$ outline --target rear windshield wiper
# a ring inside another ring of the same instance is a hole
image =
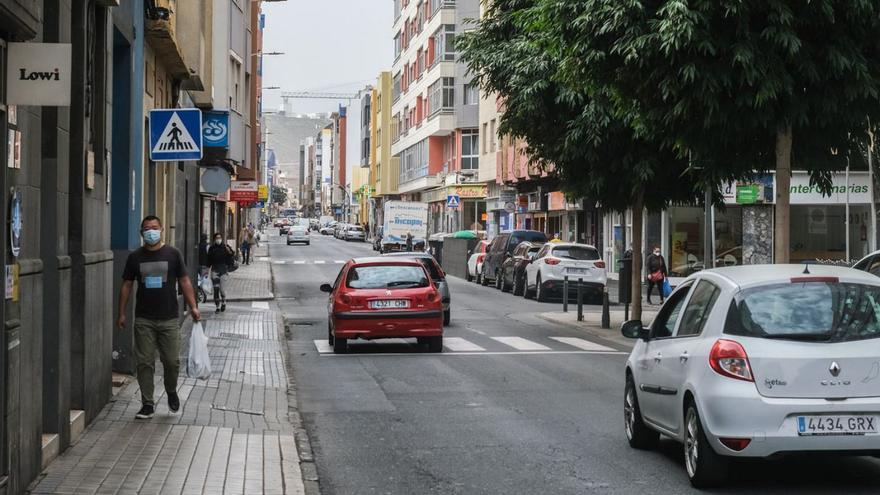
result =
[[[831,339],[832,335],[831,333],[802,333],[798,334],[769,334],[762,337],[769,339],[787,340],[810,341],[827,341]]]
[[[393,282],[389,282],[386,287],[395,287],[407,285],[413,285],[417,286],[422,282],[414,281],[395,281]]]

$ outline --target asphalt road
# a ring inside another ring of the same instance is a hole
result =
[[[327,335],[326,296],[317,289],[321,283],[334,281],[342,262],[352,257],[374,254],[368,243],[350,243],[313,234],[311,246],[287,246],[275,231],[270,245],[277,301],[291,328],[289,345],[300,407],[315,455],[322,494],[388,493],[393,494],[453,493],[467,494],[692,493],[683,468],[682,447],[673,441],[663,441],[658,451],[646,452],[630,449],[624,437],[622,404],[625,351],[619,344],[588,338],[571,327],[552,324],[534,315],[555,308],[451,277],[452,323],[446,330],[447,347],[441,355],[420,354],[409,343],[353,343],[354,352],[338,357],[319,348]],[[718,493],[876,493],[880,484],[880,461],[872,458],[843,458],[820,456],[736,464],[728,487]]]

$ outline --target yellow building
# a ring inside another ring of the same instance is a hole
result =
[[[373,191],[372,195],[374,215],[370,219],[371,231],[375,231],[374,227],[383,223],[383,205],[385,200],[396,199],[398,192],[399,170],[399,159],[391,154],[392,136],[397,134],[393,128],[391,109],[394,97],[392,83],[392,76],[390,72],[386,71],[380,73],[372,95],[371,108],[370,180]]]

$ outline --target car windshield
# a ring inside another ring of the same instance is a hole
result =
[[[422,287],[427,287],[429,283],[424,270],[420,267],[408,265],[373,265],[354,267],[347,273],[346,287],[357,289],[395,289]]]
[[[599,260],[599,254],[597,250],[593,248],[582,246],[561,246],[553,249],[553,255],[560,258],[576,260]]]
[[[360,227],[349,227],[349,231],[357,232],[361,232],[364,230]]]
[[[517,232],[512,234],[513,244],[514,246],[524,241],[539,243],[544,243],[548,241],[545,234],[541,232]]]
[[[745,290],[736,296],[729,310],[724,332],[728,334],[753,337],[824,342],[844,342],[880,338],[880,287],[862,284],[827,282],[817,282],[772,284]]]

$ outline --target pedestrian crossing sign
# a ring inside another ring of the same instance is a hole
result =
[[[447,208],[458,208],[460,205],[460,196],[458,195],[447,195]]]
[[[171,161],[200,160],[202,156],[202,114],[199,109],[192,108],[188,109],[155,109],[150,111],[150,159],[154,161]]]

